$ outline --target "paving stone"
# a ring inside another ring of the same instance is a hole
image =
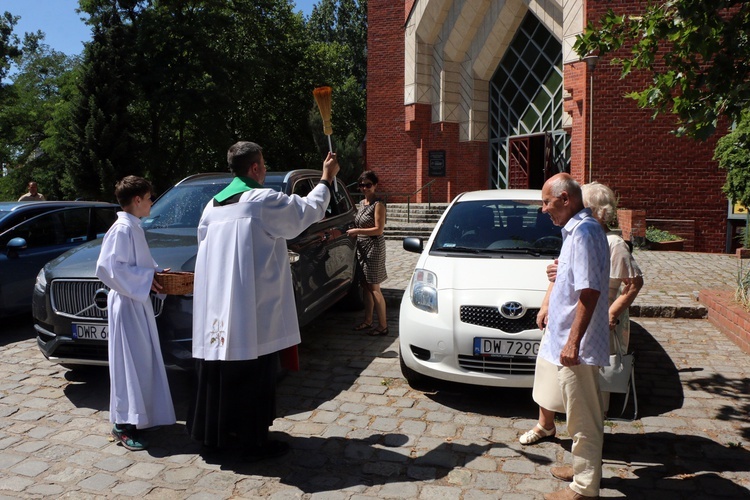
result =
[[[0,477],[0,490],[12,491],[17,492],[21,492],[25,490],[29,487],[34,485],[34,480],[28,478],[26,477],[13,476],[9,477]]]
[[[40,461],[34,460],[27,460],[22,462],[10,469],[11,473],[20,474],[29,477],[35,477],[47,470],[50,466],[48,463]]]
[[[133,464],[125,473],[126,475],[142,479],[152,479],[156,477],[165,469],[164,465],[157,463],[143,462]]]
[[[79,482],[77,485],[84,489],[102,492],[110,490],[111,488],[117,481],[116,477],[107,474],[97,473]]]
[[[60,497],[65,490],[63,486],[56,484],[34,484],[26,488],[26,492],[31,495],[36,495],[44,497]]]
[[[130,497],[142,496],[149,492],[154,487],[151,484],[143,481],[131,481],[127,482],[122,482],[117,484],[111,491],[116,495],[120,495]]]

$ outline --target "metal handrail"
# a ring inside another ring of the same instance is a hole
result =
[[[416,195],[427,187],[428,207],[429,210],[431,207],[431,185],[439,179],[433,179],[413,192],[386,192],[379,194],[384,200],[387,205],[388,201],[388,197],[390,196],[407,197],[407,223],[410,223],[410,211],[411,197]],[[360,193],[352,192],[350,188],[357,185],[359,183],[355,181],[356,182],[351,183],[346,186],[347,190],[349,191],[353,198],[360,198],[364,196]]]

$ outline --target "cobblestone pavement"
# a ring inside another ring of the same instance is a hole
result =
[[[397,306],[389,306],[391,337],[368,337],[351,331],[360,314],[333,309],[304,329],[300,351],[302,371],[288,374],[279,385],[279,414],[272,431],[291,444],[292,452],[285,458],[251,464],[240,462],[235,454],[205,459],[185,434],[184,423],[190,392],[190,378],[185,372],[169,372],[179,423],[151,434],[152,447],[145,452],[129,452],[108,440],[108,377],[106,369],[70,370],[50,364],[38,352],[27,317],[4,322],[0,346],[0,497],[142,498],[403,499],[535,499],[564,485],[550,476],[549,468],[569,461],[570,440],[561,419],[556,439],[530,448],[518,445],[517,437],[534,423],[537,409],[528,390],[485,388],[438,384],[421,391],[408,387],[399,370]],[[676,499],[715,498],[750,498],[750,359],[703,319],[644,317],[634,319],[632,343],[637,355],[638,420],[607,420],[604,453],[603,497]],[[672,275],[686,285],[663,300],[703,283],[727,284],[715,276],[722,272],[731,277],[735,260],[696,257],[692,267],[717,265],[711,276],[695,278],[683,264],[690,255],[653,256],[637,256],[647,276]],[[389,252],[390,283],[404,283],[411,271],[404,256]],[[610,408],[619,408],[623,401],[614,396]],[[403,264],[406,277],[390,269]],[[635,411],[631,400],[624,413],[629,417]]]

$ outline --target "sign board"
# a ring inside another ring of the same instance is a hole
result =
[[[428,152],[429,163],[428,170],[428,176],[433,177],[444,177],[446,174],[446,154],[445,150],[434,150]]]
[[[748,213],[748,208],[738,202],[734,202],[733,204],[730,200],[728,210],[728,219],[746,220]]]

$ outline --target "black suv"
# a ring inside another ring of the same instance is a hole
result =
[[[95,277],[95,267],[101,244],[99,240],[73,249],[46,265],[40,273],[34,288],[33,313],[38,345],[42,352],[50,361],[67,365],[105,365],[107,361],[107,314],[106,305],[107,287]],[[346,230],[353,227],[356,208],[343,184],[337,180],[339,188],[334,193],[324,218],[287,243],[289,251],[299,323],[305,325],[342,298],[347,298],[356,307],[362,296],[356,278],[355,241],[346,235]],[[231,174],[196,174],[183,180],[168,190],[155,201],[149,217],[143,218],[142,222],[152,255],[160,266],[177,271],[193,271],[197,249],[196,229],[203,210],[208,201],[231,181]],[[192,317],[192,295],[177,296],[171,295],[162,300],[151,295],[166,364],[187,368],[191,367]],[[288,194],[307,195],[319,181],[322,172],[314,170],[297,170],[286,173],[268,172],[264,186]]]

